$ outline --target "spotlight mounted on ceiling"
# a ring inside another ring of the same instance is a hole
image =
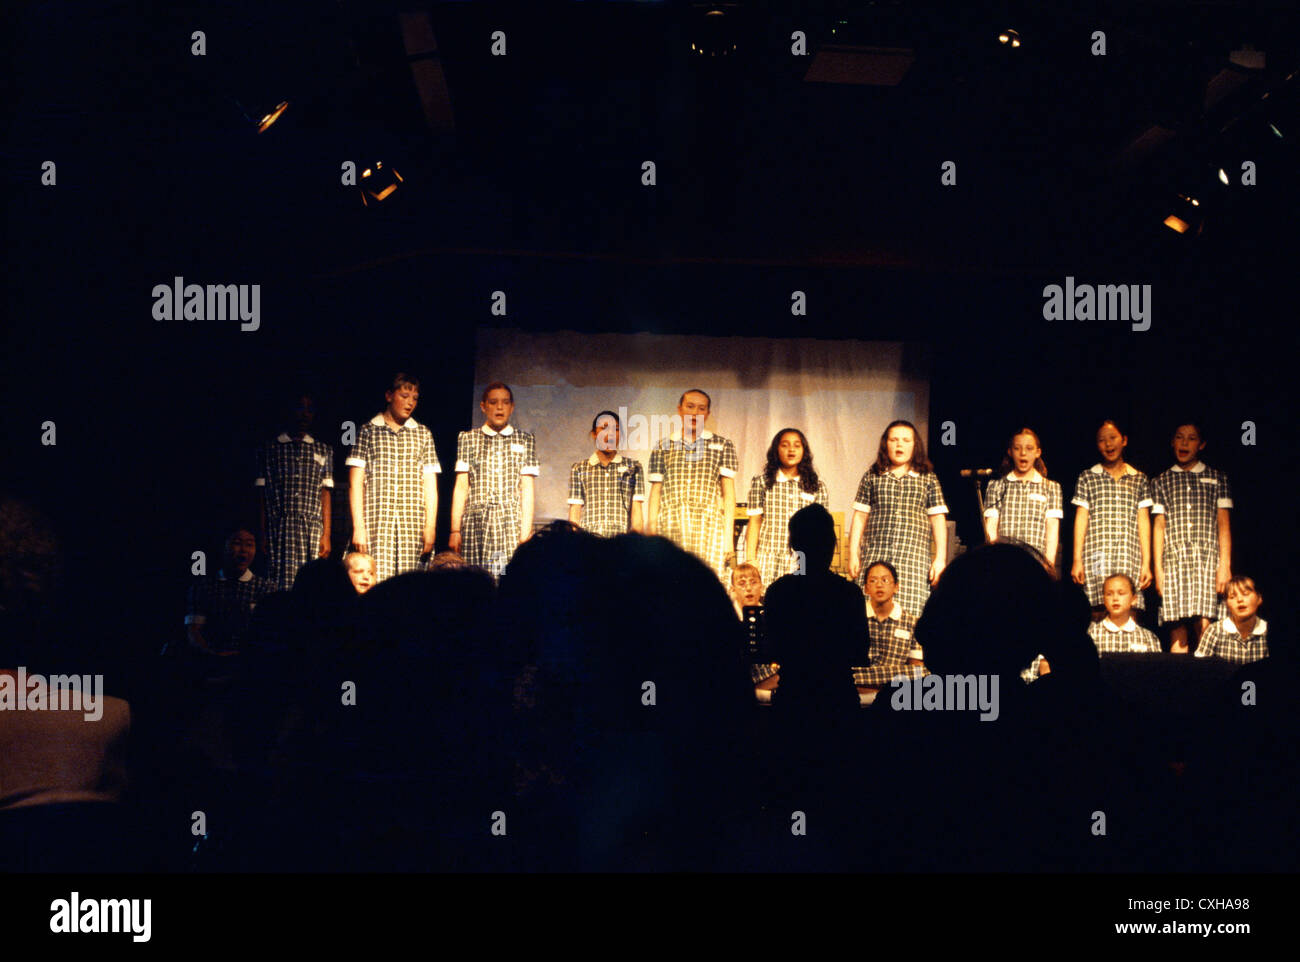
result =
[[[1019,34],[1016,30],[1008,28],[1002,31],[998,36],[998,41],[1001,45],[1013,48],[1019,48],[1021,45],[1021,38]]]
[[[381,203],[390,197],[404,181],[400,174],[391,165],[386,167],[382,162],[376,162],[372,165],[365,167],[360,173],[358,184],[364,206]]]
[[[1180,192],[1175,194],[1174,211],[1164,218],[1163,225],[1178,234],[1196,236],[1202,233],[1204,226],[1204,212],[1199,199],[1192,195]]]
[[[268,102],[264,104],[248,107],[236,98],[235,103],[247,123],[254,128],[257,134],[263,133],[277,122],[291,104],[287,100],[276,103]]]

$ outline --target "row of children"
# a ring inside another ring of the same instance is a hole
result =
[[[1176,463],[1153,482],[1123,460],[1127,439],[1113,421],[1106,421],[1095,436],[1102,460],[1078,476],[1072,501],[1076,509],[1071,575],[1100,611],[1107,576],[1124,572],[1136,586],[1135,607],[1143,607],[1141,590],[1153,583],[1162,598],[1161,623],[1173,623],[1174,650],[1185,652],[1223,611],[1219,599],[1230,579],[1230,492],[1226,476],[1198,460],[1205,445],[1195,424],[1179,425],[1172,442]],[[723,579],[735,562],[731,538],[738,460],[733,442],[704,428],[712,404],[708,393],[692,388],[678,399],[682,431],[657,442],[644,475],[640,462],[619,453],[619,415],[603,410],[591,422],[593,454],[570,468],[568,520],[604,537],[634,530],[665,535],[705,561]],[[422,567],[435,542],[438,460],[431,431],[412,418],[419,396],[418,379],[398,373],[386,394],[387,407],[363,426],[348,458],[352,545],[375,558],[377,580]],[[854,501],[847,556],[849,573],[862,586],[867,560],[888,562],[898,571],[900,600],[906,610],[919,614],[946,558],[946,503],[921,439],[911,423],[899,420],[885,427],[873,465],[863,474]],[[470,563],[500,574],[518,545],[532,534],[533,480],[540,472],[534,436],[511,425],[514,403],[510,387],[494,382],[482,395],[483,426],[459,434],[449,547]],[[305,397],[295,413],[297,427],[261,448],[257,483],[264,494],[264,536],[273,583],[287,589],[301,564],[328,551],[333,451],[307,434],[313,414]],[[750,481],[744,552],[767,584],[798,567],[785,531],[789,517],[804,504],[830,502],[806,436],[796,428],[784,428],[771,439],[763,471]],[[985,521],[987,538],[1024,542],[1054,564],[1063,514],[1061,485],[1048,479],[1038,434],[1026,428],[1011,439],[1000,475],[987,486]]]

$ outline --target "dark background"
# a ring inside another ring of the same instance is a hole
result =
[[[1267,617],[1285,622],[1296,528],[1292,499],[1297,92],[1297,16],[1289,3],[964,4],[723,4],[720,18],[690,3],[531,5],[241,2],[217,4],[18,4],[5,39],[6,295],[2,488],[47,510],[65,539],[69,578],[113,630],[105,642],[146,652],[179,626],[192,550],[214,551],[232,525],[256,523],[251,485],[255,444],[277,433],[276,406],[293,391],[312,391],[321,407],[315,436],[337,445],[339,423],[373,416],[394,370],[415,370],[423,380],[417,419],[430,425],[448,469],[471,401],[475,326],[905,340],[927,344],[933,361],[930,450],[964,543],[981,539],[974,493],[958,469],[997,465],[1010,433],[1027,423],[1043,437],[1047,465],[1070,499],[1076,474],[1098,460],[1092,434],[1106,416],[1127,425],[1129,462],[1153,476],[1169,465],[1172,428],[1190,417],[1208,432],[1205,460],[1232,477],[1234,568],[1259,578]],[[1070,275],[1079,283],[1152,284],[1155,313],[1147,333],[1118,321],[1044,322],[1042,287]],[[261,330],[243,334],[235,321],[153,321],[152,287],[180,275],[189,283],[261,284]],[[916,59],[899,87],[804,81],[810,62],[829,44],[911,48]],[[403,43],[403,15],[433,24],[432,120],[425,116]],[[339,178],[343,161],[395,165],[405,180],[389,201],[368,207]],[[1201,199],[1202,232],[1179,237],[1160,224],[1181,193]],[[292,107],[259,137],[237,107],[286,98]],[[344,452],[336,450],[335,546],[347,537]],[[1249,42],[1267,53],[1265,71],[1233,72],[1227,54]],[[1170,134],[1160,150],[1135,154],[1133,140],[1157,124]],[[440,546],[445,545],[452,474],[442,475]],[[862,425],[864,468],[884,425]],[[1236,185],[1242,159],[1257,163],[1258,186]],[[808,293],[808,317],[789,316],[791,290]],[[509,317],[489,315],[491,291],[507,292]],[[790,56],[793,29],[807,32],[809,57]],[[508,56],[489,56],[491,31],[506,31]],[[1010,25],[1025,39],[1014,52],[995,40]],[[207,56],[190,56],[191,31],[206,31]],[[938,446],[940,424],[955,421],[957,446]],[[40,185],[42,161],[57,162],[58,186]],[[1107,56],[1087,52],[1095,29],[1107,32]],[[640,163],[656,161],[658,185],[641,186]],[[957,163],[957,187],[939,185],[944,160]],[[40,445],[44,420],[57,422],[57,446]],[[1242,421],[1255,422],[1258,444],[1241,445]],[[1226,69],[1237,86],[1207,98]]]

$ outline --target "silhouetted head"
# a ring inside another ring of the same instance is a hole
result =
[[[1045,640],[1059,637],[1065,629],[1059,588],[1040,562],[1019,547],[995,543],[977,548],[959,556],[946,569],[930,596],[915,629],[916,638],[925,651],[927,667],[939,674],[996,673],[1010,679],[1047,647]]]
[[[804,554],[806,572],[816,572],[828,570],[834,554],[836,541],[833,518],[822,505],[812,504],[794,513],[789,522],[789,540],[792,549]]]

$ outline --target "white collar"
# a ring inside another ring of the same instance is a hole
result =
[[[714,437],[713,433],[707,429],[702,429],[697,436],[697,440],[708,440]],[[680,430],[670,434],[670,440],[675,441],[683,441],[683,435]],[[693,442],[685,442],[688,443],[695,443]]]
[[[1005,480],[1010,481],[1021,481],[1029,483],[1040,483],[1044,480],[1040,473],[1036,469],[1032,469],[1032,474],[1025,478],[1019,478],[1012,472],[1007,475]]]
[[[892,467],[884,473],[892,476],[896,478],[900,478],[905,476],[916,477],[920,477],[920,474],[913,468],[909,467],[907,471],[902,476],[895,473]]]
[[[1124,469],[1124,476],[1136,475],[1139,472],[1130,464],[1125,462]],[[1108,474],[1103,465],[1099,462],[1092,467],[1091,472],[1098,474]]]
[[[800,476],[797,473],[792,476],[786,476],[783,472],[778,469],[775,480],[777,482],[791,482],[798,481]]]
[[[1204,471],[1206,467],[1203,461],[1198,460],[1196,466],[1190,469],[1185,469],[1177,464],[1173,465],[1170,470],[1185,473],[1200,473]]]
[[[884,620],[901,620],[903,613],[904,613],[900,603],[895,599],[891,610]],[[868,597],[867,604],[870,610],[869,617],[880,620],[870,599]]]
[[[381,412],[368,422],[374,425],[384,427],[388,426],[383,414],[385,413]],[[408,417],[401,430],[408,426],[413,427],[419,427],[418,422],[412,417]]]
[[[245,569],[244,573],[237,579],[231,579],[227,578],[223,570],[218,570],[218,580],[226,581],[231,580],[236,580],[240,582],[245,582],[250,581],[254,577],[251,569]]]
[[[1103,618],[1102,621],[1107,630],[1115,633],[1126,632],[1135,632],[1138,626],[1131,615],[1124,625],[1116,627],[1108,616]]]
[[[508,436],[514,433],[514,425],[508,424],[499,432],[492,429],[487,423],[483,423],[481,430],[489,436]]]
[[[595,466],[600,465],[600,460],[597,454],[594,451],[588,460],[588,464]],[[621,464],[623,460],[621,454],[616,454],[611,460],[611,464]]]
[[[289,443],[294,439],[284,431],[277,436],[276,440],[280,443]],[[305,443],[311,444],[315,443],[314,440],[310,434],[304,434],[301,440]]]
[[[1257,621],[1252,633],[1252,637],[1266,633],[1267,628],[1267,624],[1265,620],[1257,617]],[[1239,635],[1239,631],[1235,623],[1230,616],[1223,621],[1224,630],[1230,633]]]

